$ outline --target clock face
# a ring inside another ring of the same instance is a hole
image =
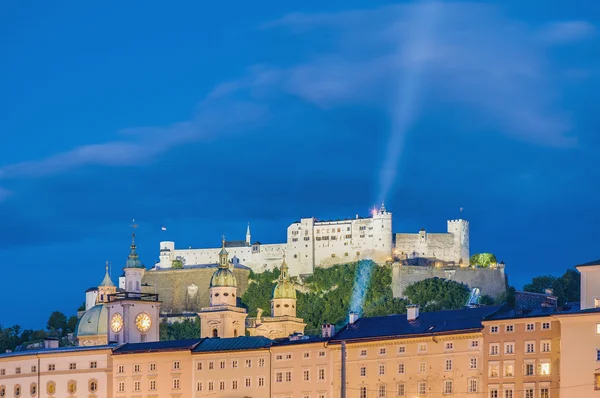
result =
[[[112,316],[110,324],[111,328],[111,330],[115,333],[116,333],[120,332],[123,326],[123,319],[121,315],[122,314],[117,313]]]
[[[136,326],[139,331],[143,333],[147,332],[150,328],[152,324],[151,317],[146,313],[142,312],[137,315],[135,319]]]

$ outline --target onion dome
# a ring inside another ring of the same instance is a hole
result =
[[[229,267],[228,254],[225,248],[225,240],[223,236],[222,248],[219,254],[219,264],[218,268],[212,276],[210,283],[210,287],[237,287],[237,283],[236,278],[234,274]]]
[[[135,239],[135,235],[133,232],[132,237],[132,243],[130,247],[130,253],[126,262],[126,264],[124,268],[144,268],[146,267],[142,264],[136,251]]]
[[[273,299],[296,299],[296,290],[294,284],[290,281],[289,274],[289,268],[285,261],[285,255],[283,262],[280,268],[281,272],[278,282],[274,289],[273,294]]]
[[[99,304],[86,311],[79,320],[76,327],[75,332],[75,337],[106,335],[107,334],[108,316],[108,312],[105,305]]]

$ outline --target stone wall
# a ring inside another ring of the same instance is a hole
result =
[[[198,312],[203,307],[209,306],[209,296],[210,280],[216,269],[216,264],[212,267],[157,270],[147,271],[142,280],[142,292],[155,293],[159,294],[159,299],[162,303],[161,310],[164,313],[168,313],[175,314],[187,312]],[[237,291],[238,301],[247,289],[250,270],[246,268],[239,268],[235,267],[233,271],[237,280]]]
[[[394,264],[392,268],[392,287],[394,297],[403,297],[405,288],[414,283],[430,278],[436,277],[447,279],[466,284],[471,289],[476,287],[480,289],[482,295],[488,295],[496,298],[505,292],[507,284],[506,276],[502,268],[493,269],[483,268],[440,267],[422,266],[413,266]]]

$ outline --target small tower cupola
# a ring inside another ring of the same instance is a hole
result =
[[[273,317],[282,316],[289,316],[296,317],[296,289],[289,276],[289,268],[285,261],[285,254],[284,256],[283,262],[280,268],[281,272],[278,282],[273,291],[273,298],[271,304],[271,312]]]
[[[225,247],[225,240],[223,236],[222,244],[222,248],[219,254],[219,264],[217,269],[213,274],[210,281],[210,302],[211,306],[227,305],[234,306],[236,305],[237,282],[234,272],[230,269],[230,264],[228,258],[228,253]]]
[[[116,294],[116,287],[112,281],[109,274],[109,265],[107,260],[105,267],[105,274],[104,278],[98,287],[97,303],[104,303],[108,302],[108,294]]]
[[[135,236],[135,232],[132,232],[132,243],[130,247],[130,252],[124,268],[125,276],[125,291],[130,292],[141,293],[141,284],[142,278],[145,272],[145,266],[142,264],[136,251]],[[137,227],[136,223],[132,225],[134,231]]]

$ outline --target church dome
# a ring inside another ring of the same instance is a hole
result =
[[[274,289],[273,294],[273,299],[296,299],[296,290],[294,285],[291,281],[289,277],[289,268],[286,263],[284,256],[284,261],[280,268],[281,272],[278,282]]]
[[[273,297],[275,299],[296,299],[296,291],[295,287],[292,282],[288,280],[284,280],[277,283],[276,287],[274,288]]]
[[[75,332],[76,337],[90,336],[103,335],[107,335],[108,317],[108,312],[105,305],[100,304],[93,307],[86,311],[79,320],[76,327]]]
[[[237,283],[236,278],[233,272],[227,267],[222,267],[220,266],[214,273],[211,278],[210,283],[210,287],[237,287]]]

